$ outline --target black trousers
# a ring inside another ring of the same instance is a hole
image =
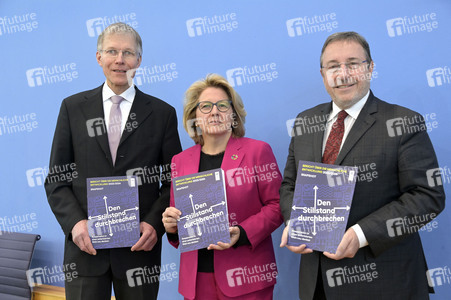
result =
[[[149,283],[150,282],[145,282],[138,286],[136,283],[130,284],[127,279],[116,278],[110,270],[101,276],[79,276],[65,283],[66,300],[111,300],[111,296],[112,284],[114,290],[115,296],[117,300],[156,300],[157,298],[159,286],[159,280]]]
[[[315,289],[315,294],[314,292],[313,300],[327,300],[325,294],[323,282],[322,278],[321,265],[321,258],[319,261],[318,268],[318,272],[317,281]]]

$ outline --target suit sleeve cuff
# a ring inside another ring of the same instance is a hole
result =
[[[355,232],[359,240],[359,248],[361,248],[367,246],[368,246],[368,242],[361,228],[358,224],[356,224],[351,227]]]
[[[174,242],[178,242],[179,240],[178,233],[170,233],[166,232],[167,237],[169,241]]]
[[[237,242],[231,247],[236,248],[238,248],[236,247],[247,245],[251,245],[251,244],[244,229],[239,225],[237,225],[240,231],[240,236]]]

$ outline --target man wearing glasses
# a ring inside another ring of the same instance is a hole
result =
[[[50,167],[74,164],[79,176],[71,182],[46,182],[45,186],[50,206],[65,234],[65,245],[64,264],[75,263],[78,277],[66,282],[66,299],[110,299],[112,282],[117,299],[156,299],[158,291],[158,277],[161,261],[161,238],[165,231],[161,219],[161,214],[169,204],[170,176],[171,157],[181,151],[175,109],[163,101],[143,93],[133,85],[132,79],[142,60],[142,42],[138,33],[131,27],[123,23],[115,23],[106,28],[98,38],[96,58],[106,77],[106,82],[98,88],[80,93],[67,98],[63,101],[57,123],[51,152]],[[88,234],[87,195],[86,178],[130,175],[130,170],[157,170],[139,186],[140,238],[132,248],[94,249]],[[131,269],[138,280],[131,281],[127,274]],[[144,270],[152,270],[150,274],[145,274]],[[150,277],[156,280],[145,280]]]
[[[320,60],[323,83],[333,102],[322,104],[298,114],[298,120],[326,120],[326,124],[309,124],[312,128],[294,136],[291,141],[280,194],[280,204],[285,221],[289,222],[299,160],[360,167],[346,231],[335,253],[313,251],[304,245],[287,247],[287,226],[284,231],[281,244],[293,252],[302,254],[299,277],[299,299],[429,299],[428,294],[434,291],[428,286],[426,274],[427,267],[418,230],[443,210],[445,198],[442,186],[427,184],[430,170],[438,169],[438,163],[422,117],[417,113],[403,107],[387,103],[375,97],[370,89],[370,82],[374,65],[368,44],[364,38],[355,32],[341,32],[330,35],[323,46]],[[410,120],[403,123],[399,127],[400,120]],[[368,178],[367,172],[374,176]]]

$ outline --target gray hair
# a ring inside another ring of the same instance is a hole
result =
[[[129,25],[121,22],[120,22],[109,25],[99,36],[97,42],[97,51],[103,50],[102,49],[103,42],[106,36],[113,34],[130,34],[135,40],[136,48],[138,53],[138,57],[142,55],[142,40],[140,36],[136,30],[135,32],[135,29]]]

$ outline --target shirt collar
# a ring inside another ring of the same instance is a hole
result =
[[[132,85],[125,91],[122,94],[118,95],[122,97],[126,100],[131,103],[133,103],[134,97],[135,99],[136,92],[133,82]],[[106,81],[104,85],[103,84],[102,94],[103,102],[107,101],[108,100],[113,96],[116,95],[111,89],[108,85]]]
[[[350,116],[354,119],[357,119],[358,116],[363,107],[368,99],[370,91],[368,90],[367,94],[361,99],[359,101],[349,108],[345,110],[348,114]],[[333,101],[332,105],[333,107],[332,111],[329,116],[328,121],[329,122],[335,118],[342,109],[340,109]]]

